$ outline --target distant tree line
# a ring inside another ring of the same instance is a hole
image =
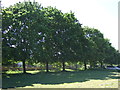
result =
[[[13,63],[16,61],[22,61],[23,63],[23,73],[26,73],[26,67],[25,69],[26,61],[32,63],[37,63],[41,62],[46,64],[46,71],[48,72],[49,70],[48,65],[51,63],[57,62],[61,62],[63,70],[64,72],[65,70],[65,62],[69,62],[74,63],[82,62],[84,64],[84,68],[87,69],[87,64],[90,64],[91,67],[93,67],[98,63],[100,63],[101,67],[105,64],[119,64],[120,60],[120,53],[115,48],[111,46],[111,44],[108,39],[104,38],[103,34],[97,29],[92,28],[88,27],[82,27],[80,23],[75,16],[73,12],[67,13],[63,13],[59,10],[55,8],[51,7],[43,7],[39,4],[36,2],[19,2],[14,5],[7,8],[3,8],[2,11],[2,64],[4,65],[8,65]]]

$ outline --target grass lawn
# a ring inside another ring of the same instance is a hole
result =
[[[36,71],[27,71],[27,74],[23,74],[20,72],[10,71],[12,72],[7,72],[7,74],[3,74],[3,80],[2,78],[3,84],[3,88],[118,88],[118,79],[120,79],[118,76],[119,73],[115,71],[107,70],[88,70],[84,71],[76,71],[60,72],[50,72],[48,73]]]

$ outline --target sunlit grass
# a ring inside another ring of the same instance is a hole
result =
[[[21,73],[23,72],[18,70],[14,71],[10,70],[5,72],[7,73],[5,74],[14,74]]]
[[[79,83],[81,82],[67,83],[55,85],[51,85],[37,84],[33,84],[33,86],[27,86],[23,88],[118,88],[118,80],[116,79],[110,79],[108,80],[92,80],[84,82]]]
[[[118,72],[109,70],[94,70],[78,71],[74,71],[69,69],[65,69],[69,72],[51,72],[47,73],[38,71],[40,70],[34,71],[27,71],[28,74],[22,74],[22,71],[9,71],[5,73],[7,73],[3,78],[3,87],[6,88],[118,88]]]

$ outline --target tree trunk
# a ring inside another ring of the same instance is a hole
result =
[[[84,60],[84,70],[88,69],[87,68],[86,62]]]
[[[26,68],[25,65],[26,67],[25,60],[23,60],[23,61],[23,73],[26,73]]]
[[[90,69],[93,67],[92,64],[91,60],[90,63]]]
[[[62,62],[63,66],[63,71],[65,71],[65,62],[64,61]]]
[[[76,63],[75,67],[76,65],[76,71],[78,69],[78,65]]]
[[[103,62],[101,60],[101,69],[103,66]]]
[[[49,72],[48,63],[47,61],[46,64],[46,72]]]

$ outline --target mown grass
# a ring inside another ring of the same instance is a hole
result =
[[[87,70],[85,71],[76,71],[60,72],[48,72],[50,73],[35,71],[27,71],[27,74],[22,74],[22,72],[13,71],[5,72],[7,73],[3,75],[3,88],[118,88],[118,80],[120,77],[118,77],[118,73],[119,74],[117,71],[105,70]]]

